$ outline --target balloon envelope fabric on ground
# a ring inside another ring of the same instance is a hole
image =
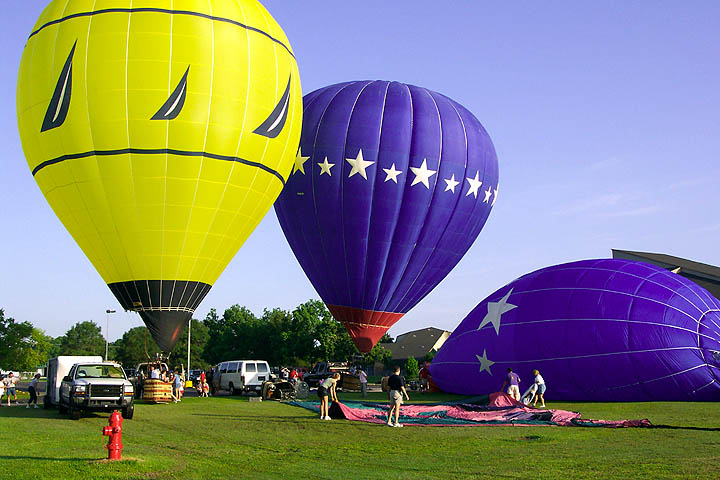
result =
[[[604,259],[581,261],[544,268],[519,278],[486,298],[465,318],[436,355],[430,368],[433,379],[443,391],[465,394],[480,394],[500,390],[508,367],[521,376],[521,391],[533,383],[532,369],[538,369],[547,383],[547,399],[574,401],[720,401],[720,302],[704,289],[686,278],[655,266],[623,260]]]
[[[335,317],[345,325],[359,350],[367,353],[389,327],[423,298],[447,275],[473,243],[486,221],[498,194],[498,163],[491,140],[479,121],[464,107],[444,96],[420,87],[387,81],[356,81],[329,86],[305,95],[301,141],[293,173],[275,205],[280,223],[291,247],[308,277]]]

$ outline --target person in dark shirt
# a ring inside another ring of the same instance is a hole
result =
[[[399,423],[399,416],[400,406],[403,402],[403,395],[409,402],[409,397],[406,390],[404,379],[400,375],[400,368],[398,365],[393,374],[388,379],[390,409],[388,415],[387,425],[393,427],[402,427],[403,425]],[[391,420],[394,413],[394,424]]]
[[[520,402],[520,397],[519,384],[521,380],[517,374],[512,372],[512,368],[508,368],[506,377],[501,390],[505,390],[505,385],[508,385],[507,394],[515,400]]]

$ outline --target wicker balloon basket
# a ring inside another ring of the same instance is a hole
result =
[[[158,379],[146,379],[143,386],[143,400],[152,403],[168,403],[172,401],[172,384],[163,381]]]

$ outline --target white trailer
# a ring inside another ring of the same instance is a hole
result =
[[[44,398],[44,408],[50,408],[59,404],[59,391],[63,378],[67,375],[74,364],[86,362],[96,362],[101,363],[104,359],[100,356],[59,356],[48,361],[47,368],[46,394]]]

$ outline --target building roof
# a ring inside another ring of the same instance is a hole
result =
[[[613,249],[612,248],[613,258],[625,259],[630,260],[639,261],[651,264],[673,271],[694,282],[706,289],[717,298],[720,298],[720,267],[706,264],[682,258],[664,254]]]
[[[419,361],[434,349],[439,349],[451,332],[432,327],[425,328],[405,333],[397,337],[394,343],[383,343],[380,345],[391,352],[393,360],[406,359],[412,356]]]

